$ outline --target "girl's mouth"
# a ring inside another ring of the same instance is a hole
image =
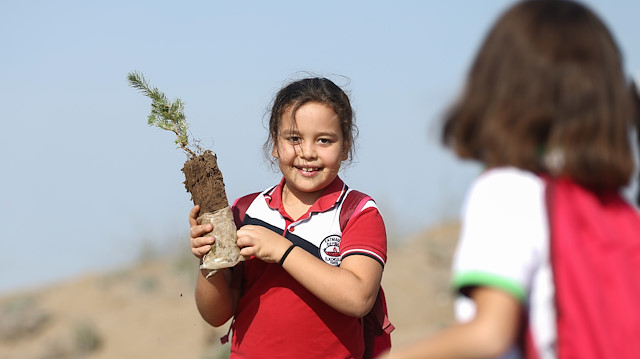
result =
[[[312,176],[318,172],[323,168],[320,167],[296,167],[297,170],[304,176]]]

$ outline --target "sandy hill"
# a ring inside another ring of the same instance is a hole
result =
[[[0,299],[0,359],[75,359],[182,358],[205,359],[223,358],[227,356],[229,345],[221,346],[218,339],[226,332],[228,325],[215,329],[204,323],[195,309],[193,293],[197,261],[189,254],[178,256],[146,259],[136,266],[105,274],[91,274],[60,284],[34,290],[10,294]],[[392,334],[393,345],[400,345],[447,325],[452,321],[451,295],[448,288],[450,259],[459,229],[457,223],[446,223],[389,247],[389,262],[385,269],[383,284],[387,298],[391,320],[397,329]]]

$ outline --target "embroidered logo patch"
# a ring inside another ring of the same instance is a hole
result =
[[[332,235],[327,237],[321,242],[320,247],[320,253],[321,257],[325,262],[334,266],[338,266],[340,263],[340,253],[339,249],[341,238],[339,235]]]

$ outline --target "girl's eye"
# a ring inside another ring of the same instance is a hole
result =
[[[296,136],[291,136],[287,138],[290,143],[296,144],[300,142],[300,138]]]
[[[318,141],[320,144],[330,144],[334,142],[331,139],[327,138],[322,138],[318,139]]]

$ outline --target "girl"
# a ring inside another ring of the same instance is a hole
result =
[[[280,183],[260,193],[245,196],[234,203],[236,222],[244,224],[237,232],[237,242],[246,261],[232,271],[235,277],[241,276],[241,285],[232,285],[230,269],[206,279],[202,272],[197,279],[196,296],[197,306],[203,318],[213,326],[220,326],[234,316],[231,358],[361,358],[364,353],[362,318],[370,311],[377,298],[386,257],[386,237],[384,223],[374,202],[366,196],[344,229],[340,227],[339,218],[345,198],[353,191],[337,176],[342,163],[352,157],[356,128],[353,122],[353,112],[347,95],[330,80],[323,78],[308,78],[291,83],[278,92],[273,104],[265,150],[274,157],[283,176]],[[198,205],[189,214],[192,253],[201,259],[215,239],[201,236],[212,229],[210,225],[197,225]],[[249,203],[244,215],[237,204],[242,202]]]
[[[387,358],[493,358],[503,355],[518,357],[525,346],[543,358],[555,358],[560,344],[556,338],[557,280],[556,266],[551,267],[551,256],[560,255],[550,251],[551,226],[545,200],[545,192],[552,183],[576,183],[572,188],[585,193],[608,214],[608,203],[619,203],[617,209],[629,216],[629,230],[640,234],[640,218],[627,202],[620,198],[618,191],[629,182],[634,168],[629,129],[635,126],[632,94],[623,73],[621,55],[611,34],[594,13],[576,2],[560,0],[534,0],[520,2],[507,11],[491,29],[473,64],[462,96],[446,117],[442,135],[443,142],[453,148],[460,157],[482,162],[487,168],[473,183],[464,205],[460,240],[453,262],[454,285],[461,295],[455,309],[463,322],[392,354]],[[588,323],[585,316],[576,322],[581,329],[605,328],[605,332],[620,333],[621,323]],[[638,325],[633,323],[636,339],[621,336],[623,346],[637,345]],[[624,276],[625,286],[639,293],[637,281]],[[617,244],[611,232],[604,232],[611,252]],[[568,253],[574,252],[596,233],[588,233]],[[602,292],[601,281],[592,277],[588,286]],[[583,207],[569,203],[568,208],[579,212]],[[526,336],[521,334],[526,324],[531,329]],[[571,298],[584,304],[590,298]],[[613,228],[613,233],[624,234],[622,228]],[[611,347],[621,342],[613,340],[607,344]],[[619,257],[627,263],[631,255]],[[531,344],[517,347],[528,339]],[[586,229],[590,223],[581,223]]]

